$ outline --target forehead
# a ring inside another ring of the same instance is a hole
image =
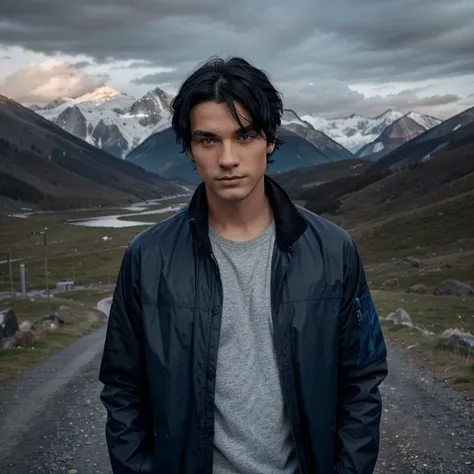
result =
[[[241,127],[233,116],[225,103],[205,102],[197,105],[192,108],[190,115],[191,133],[197,130],[203,130],[212,132],[218,135],[224,135],[229,133],[233,133]],[[250,115],[246,109],[236,102],[234,104],[241,122],[244,127],[250,124]]]

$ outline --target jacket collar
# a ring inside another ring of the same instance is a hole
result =
[[[293,245],[305,231],[307,227],[307,221],[300,213],[287,194],[274,180],[265,175],[265,192],[273,209],[276,231],[276,241],[281,248],[286,251],[290,251]],[[204,183],[201,183],[194,192],[188,207],[188,219],[193,237],[202,244],[209,250],[211,250],[211,245],[209,237],[208,210],[208,206],[206,192]]]

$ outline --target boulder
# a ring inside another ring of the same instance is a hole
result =
[[[397,278],[394,278],[387,280],[382,284],[382,288],[385,289],[389,290],[397,288],[399,285],[399,281]]]
[[[1,349],[6,350],[11,350],[15,349],[15,345],[14,340],[13,338],[5,338],[7,339],[0,340],[0,345]]]
[[[428,293],[424,284],[416,284],[409,287],[406,292],[409,293],[424,294]]]
[[[32,323],[28,321],[23,321],[19,326],[19,331],[27,331],[31,329],[32,327]]]
[[[386,320],[391,321],[395,324],[401,325],[400,324],[406,325],[412,327],[413,325],[412,321],[408,313],[403,308],[399,308],[394,312],[390,313],[387,317]]]
[[[471,285],[459,281],[454,279],[448,279],[441,282],[436,286],[434,291],[434,295],[439,296],[458,296],[463,297],[470,296],[474,296],[474,289]]]
[[[423,268],[424,264],[423,265],[423,261],[418,258],[412,256],[408,256],[401,259],[400,258],[400,263],[408,264],[416,268]]]
[[[0,340],[14,336],[14,335],[19,329],[15,311],[11,308],[0,310]]]
[[[40,322],[40,325],[48,327],[54,329],[58,328],[60,324],[64,324],[64,320],[63,320],[53,313],[42,318]]]
[[[22,346],[28,346],[33,344],[36,338],[34,333],[30,330],[25,330],[27,331],[18,331],[15,335],[15,337],[17,345]]]
[[[455,328],[454,329],[450,328],[445,330],[438,338],[438,344],[444,346],[452,348],[457,349],[470,353],[474,353],[474,336],[470,333],[463,332]]]

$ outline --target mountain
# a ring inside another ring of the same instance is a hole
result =
[[[118,157],[122,158],[132,149],[153,133],[169,126],[169,109],[172,96],[158,88],[150,91],[138,100],[133,97],[118,91],[106,85],[104,85],[76,98],[63,97],[55,100],[44,107],[32,106],[32,110],[83,140]]]
[[[192,183],[198,183],[200,179],[192,163],[185,154],[180,153],[181,149],[176,142],[174,133],[170,127],[151,136],[127,155],[126,160],[141,166],[145,169],[156,173],[169,179],[176,179],[185,180]],[[330,162],[333,160],[311,143],[285,127],[281,127],[279,136],[285,143],[272,156],[273,163],[269,164],[269,173],[276,174],[300,167]]]
[[[156,198],[164,194],[173,194],[182,192],[182,188],[131,163],[113,156],[93,146],[71,134],[27,108],[3,96],[0,96],[0,131],[1,193],[11,198],[36,203],[41,207],[62,208],[95,205],[110,205]]]
[[[328,119],[312,115],[303,115],[301,119],[309,123],[317,130],[319,130],[354,153],[370,143],[375,141],[387,127],[397,120],[403,117],[403,114],[396,111],[388,110],[381,115],[374,117],[362,117],[354,114],[348,117],[332,119]],[[410,118],[426,129],[441,122],[440,120],[430,116],[421,115],[413,112],[405,116]]]
[[[456,148],[474,140],[474,106],[458,114],[426,131],[412,139],[383,157],[371,166],[370,171],[375,172],[387,170],[395,170],[430,159],[444,151]]]
[[[311,188],[315,186],[319,186],[327,182],[342,178],[353,176],[358,176],[364,173],[367,168],[371,165],[371,162],[363,159],[352,159],[328,163],[312,166],[295,169],[272,177],[283,187],[284,187],[291,196],[299,196],[303,190]]]
[[[313,126],[310,123],[303,120],[291,109],[285,109],[282,118],[282,127],[295,133],[306,140],[311,143],[333,161],[347,160],[354,158],[354,155],[344,147],[319,130],[315,130]]]
[[[380,136],[374,141],[364,146],[355,154],[357,157],[364,158],[368,160],[375,161],[424,132],[427,129],[418,123],[418,122],[407,116],[403,116],[384,129]]]

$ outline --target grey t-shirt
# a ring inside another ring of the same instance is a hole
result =
[[[272,255],[275,242],[275,226],[273,222],[262,234],[248,241],[236,242],[224,238],[210,228],[211,244],[218,264],[223,286],[223,312],[216,373],[214,474],[294,474],[297,470],[297,464],[293,449],[293,442],[288,417],[284,404],[274,348],[270,292]]]

